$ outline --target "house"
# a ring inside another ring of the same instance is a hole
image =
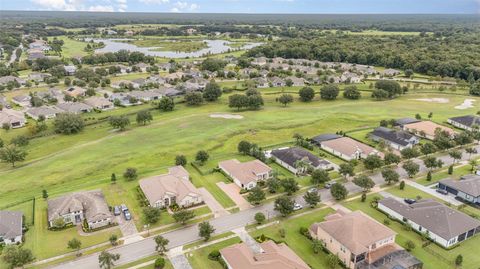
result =
[[[107,35],[117,35],[117,32],[116,31],[111,29],[107,29],[106,32]]]
[[[164,96],[171,97],[177,96],[182,94],[182,92],[174,88],[168,87],[170,88],[162,88],[158,89],[159,93],[160,93]]]
[[[392,77],[400,74],[400,71],[395,69],[386,69],[381,73],[385,76]]]
[[[78,102],[66,102],[64,103],[60,103],[56,105],[56,109],[57,107],[58,109],[68,113],[78,114],[90,112],[92,109],[92,107],[86,104]]]
[[[168,169],[168,174],[159,175],[140,180],[139,183],[140,187],[149,203],[153,207],[167,207],[174,204],[183,207],[188,207],[202,203],[203,199],[200,193],[190,181],[188,172],[181,166],[176,166]]]
[[[400,118],[395,120],[394,126],[397,126],[403,128],[403,126],[408,124],[420,122],[420,120],[412,118]]]
[[[395,130],[384,127],[379,127],[369,134],[369,137],[376,142],[383,141],[385,142],[385,144],[397,150],[402,150],[406,148],[411,148],[415,145],[419,143],[419,138],[407,132],[400,130]]]
[[[3,243],[7,245],[18,244],[22,242],[23,234],[23,213],[19,211],[0,211],[0,245]]]
[[[268,60],[266,57],[257,57],[259,58],[254,58],[252,62],[250,63],[253,65],[255,65],[262,66],[267,64]]]
[[[250,189],[256,186],[258,180],[265,180],[269,179],[272,175],[272,169],[261,161],[257,160],[242,163],[235,159],[230,160],[219,162],[219,168],[228,176],[232,178],[235,184],[244,189]]]
[[[275,77],[271,79],[272,86],[275,87],[282,87],[286,86],[285,80],[282,80],[284,79],[277,77]]]
[[[360,211],[356,211],[348,213],[339,210],[334,213],[326,216],[324,222],[315,223],[310,226],[309,231],[312,238],[317,239],[323,242],[325,248],[331,253],[339,258],[347,267],[352,269],[363,268],[375,269],[376,268],[398,268],[421,269],[423,264],[395,243],[396,233],[392,230]]]
[[[382,211],[391,217],[400,221],[406,223],[416,231],[420,233],[425,234],[433,241],[446,248],[453,246],[471,237],[480,232],[480,221],[477,220],[459,211],[453,209],[441,203],[431,199],[422,199],[412,204],[408,204],[391,197],[378,201],[378,209]]]
[[[85,96],[87,90],[83,88],[76,86],[72,87],[70,87],[65,90],[64,92],[65,94],[74,98],[79,98],[77,97]]]
[[[45,73],[32,73],[28,75],[28,79],[33,81],[40,82],[44,81],[45,79],[51,77],[51,74]]]
[[[42,116],[46,119],[48,119],[55,118],[57,114],[63,112],[58,109],[54,107],[42,106],[43,107],[39,107],[29,108],[25,113],[25,114],[35,120],[37,120]]]
[[[247,243],[242,242],[235,245],[229,246],[220,250],[221,255],[226,264],[228,269],[309,269],[310,267],[293,251],[284,243],[277,244],[270,240],[269,240],[259,244],[260,252],[255,251],[248,246]]]
[[[58,104],[59,103],[65,102],[64,101],[65,94],[60,90],[55,88],[51,88],[46,91],[38,92],[36,96],[47,102],[49,102],[54,99],[57,100]]]
[[[26,120],[22,112],[11,109],[2,109],[4,110],[0,110],[0,127],[2,127],[6,125],[13,129],[16,128],[20,128],[24,126],[25,126]]]
[[[379,152],[379,151],[372,147],[355,140],[349,137],[343,137],[338,135],[330,134],[325,134],[327,135],[322,135],[312,138],[312,142],[319,146],[320,148],[337,156],[343,159],[348,161],[354,159],[360,159],[365,158],[370,155],[378,155],[383,158],[383,153]]]
[[[141,104],[142,102],[138,99],[126,93],[120,93],[114,93],[111,95],[110,95],[108,100],[117,106],[124,106],[122,107],[137,105]]]
[[[35,40],[35,41],[29,44],[29,49],[36,49],[44,51],[47,51],[51,49],[47,41],[41,40]]]
[[[109,209],[103,194],[101,190],[93,190],[91,191],[87,191],[72,193],[57,198],[49,199],[47,200],[48,208],[48,222],[50,227],[55,227],[55,222],[59,219],[63,219],[65,224],[81,225],[85,219],[89,229],[95,229],[107,226],[113,224],[113,216]]]
[[[69,66],[64,66],[64,69],[67,76],[71,76],[75,74],[77,69],[76,66],[72,65],[67,65]]]
[[[0,77],[0,85],[6,85],[10,82],[14,82],[14,81],[21,85],[23,85],[27,82],[26,81],[17,77],[11,76],[2,76],[4,77]]]
[[[150,65],[149,64],[143,63],[139,63],[135,65],[134,66],[140,70],[141,72],[145,72],[148,70],[146,69],[150,67]]]
[[[438,130],[446,132],[452,138],[454,137],[455,133],[453,129],[438,124],[431,121],[421,121],[417,122],[403,125],[403,130],[407,131],[411,133],[427,139],[433,140],[437,131]]]
[[[475,127],[476,128],[480,128],[480,118],[479,116],[471,115],[465,115],[467,116],[462,116],[450,118],[446,121],[450,124],[456,127],[464,130],[473,131]]]
[[[28,53],[28,60],[33,61],[37,59],[42,59],[47,57],[45,55],[44,52],[42,52],[35,50],[29,50]]]
[[[135,88],[135,89],[140,87],[140,85],[139,84],[132,81],[126,80],[120,80],[111,83],[111,87],[115,89],[128,88],[129,88],[131,84],[131,87]]]
[[[7,102],[6,98],[2,95],[0,93],[0,108],[4,109],[7,108],[5,109],[10,109],[11,107],[10,103],[8,102]]]
[[[186,81],[188,83],[197,84],[199,88],[203,90],[209,82],[207,79],[202,78],[198,77],[194,77]]]
[[[16,104],[23,107],[29,107],[31,106],[30,99],[31,101],[31,96],[29,95],[18,95],[13,97],[12,97],[11,101]]]
[[[303,78],[299,78],[294,76],[289,76],[291,77],[287,77],[286,80],[291,80],[292,84],[293,82],[292,86],[305,86],[305,80]]]
[[[480,175],[467,175],[461,177],[460,180],[456,180],[449,178],[439,181],[438,186],[439,189],[443,189],[461,199],[470,203],[475,203],[480,205]]]
[[[269,87],[269,83],[268,80],[262,77],[258,78],[254,78],[253,81],[254,81],[257,88],[267,88]]]
[[[290,148],[276,149],[271,151],[269,155],[270,155],[274,158],[276,162],[290,171],[295,174],[303,173],[306,172],[307,168],[310,167],[314,169],[319,169],[328,170],[334,168],[334,164],[324,159],[320,158],[308,151],[302,148],[298,147],[292,147]],[[300,162],[306,164],[305,166],[299,165]]]
[[[97,97],[93,96],[84,100],[83,103],[84,103],[95,109],[104,111],[105,110],[109,110],[114,108],[114,104],[107,99],[102,97]]]
[[[162,94],[158,91],[152,90],[141,91],[137,90],[138,91],[132,91],[127,94],[132,97],[133,97],[138,100],[141,100],[147,102],[151,101],[158,100],[161,98],[162,98]]]
[[[361,81],[361,77],[354,73],[350,72],[345,72],[340,76],[340,80],[341,82],[350,83],[360,83]]]

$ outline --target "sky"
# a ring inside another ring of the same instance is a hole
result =
[[[480,0],[0,0],[0,10],[50,10],[73,11],[97,11],[120,12],[176,12],[191,13],[195,12],[202,13],[307,13],[330,14],[373,13],[446,14],[471,13],[480,14]]]

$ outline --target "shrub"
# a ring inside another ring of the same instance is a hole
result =
[[[220,259],[221,255],[219,251],[220,250],[215,250],[211,251],[208,255],[208,258],[211,260],[218,261]]]
[[[155,269],[163,269],[165,266],[165,262],[164,258],[160,257],[156,259],[154,265]]]

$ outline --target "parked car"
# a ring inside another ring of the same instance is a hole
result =
[[[442,189],[436,189],[437,192],[444,195],[447,195],[448,193],[446,190]]]
[[[325,183],[324,187],[327,189],[330,189],[331,187],[334,183],[330,182],[326,182],[328,183]]]
[[[124,211],[123,211],[125,219],[128,221],[131,220],[131,215],[128,209]]]
[[[119,206],[114,206],[113,212],[115,216],[117,216],[121,215],[121,211]]]
[[[317,193],[318,191],[318,189],[314,187],[307,190],[309,191],[306,192],[311,193]]]
[[[294,211],[301,210],[303,207],[301,204],[295,203],[293,209]]]
[[[126,211],[127,210],[128,212],[128,208],[125,204],[121,204],[120,207],[122,212]]]
[[[406,198],[405,197],[404,202],[408,204],[412,204],[416,202],[416,200],[414,199]]]

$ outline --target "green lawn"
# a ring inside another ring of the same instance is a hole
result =
[[[327,255],[323,252],[316,254],[313,251],[311,247],[311,242],[304,236],[299,233],[299,228],[304,227],[308,228],[313,223],[322,221],[325,216],[333,212],[329,207],[316,212],[307,214],[299,217],[286,219],[279,224],[251,232],[250,234],[254,237],[264,234],[268,237],[279,241],[283,241],[302,259],[313,268],[327,268],[328,265],[327,260]],[[286,232],[285,238],[280,237],[279,231],[282,227]]]
[[[454,267],[437,258],[422,248],[422,239],[420,235],[413,231],[406,231],[403,225],[395,221],[390,220],[389,228],[393,229],[397,233],[396,242],[403,247],[405,247],[408,240],[412,240],[416,246],[412,251],[412,254],[422,261],[425,269],[448,268],[454,268]],[[463,242],[457,247],[451,250],[446,250],[434,244],[430,244],[429,248],[448,260],[453,262],[457,255],[459,254],[463,255],[464,261],[462,268],[468,268],[475,269],[480,263],[480,256],[476,254],[480,251],[480,237],[477,236]],[[368,195],[366,202],[361,202],[360,199],[343,203],[348,208],[352,210],[360,210],[382,223],[388,218],[387,216],[369,205],[373,197],[377,195]],[[403,191],[399,190],[396,186],[387,191],[401,197],[410,197],[414,198],[418,195],[428,199],[428,195],[413,188],[414,187],[407,188]]]
[[[204,41],[198,40],[188,40],[184,39],[168,40],[162,40],[155,38],[148,39],[141,39],[125,41],[122,42],[130,43],[139,47],[156,47],[151,51],[171,51],[190,52],[197,51],[208,47]]]
[[[115,267],[115,269],[127,269],[147,262],[154,261],[159,257],[161,256],[157,255],[152,255],[154,256],[149,256],[135,261],[133,262],[118,266]],[[162,256],[165,260],[165,265],[164,269],[173,269],[173,267],[168,259],[164,256]],[[154,269],[154,264],[150,264],[139,268],[145,268],[145,269],[149,268],[150,269]]]
[[[202,268],[215,269],[224,269],[219,262],[208,259],[208,255],[211,251],[216,250],[220,250],[224,248],[241,242],[240,238],[234,237],[235,238],[228,239],[217,243],[185,254],[189,261],[192,268],[198,269]]]
[[[450,178],[459,178],[460,176],[472,173],[470,165],[464,165],[459,167],[455,167],[452,175],[448,175],[448,169],[442,169],[444,170],[438,172],[432,173],[432,177],[431,181],[427,181],[427,176],[425,175],[422,176],[417,179],[416,180],[417,183],[427,186],[427,185],[431,185],[443,179]]]

